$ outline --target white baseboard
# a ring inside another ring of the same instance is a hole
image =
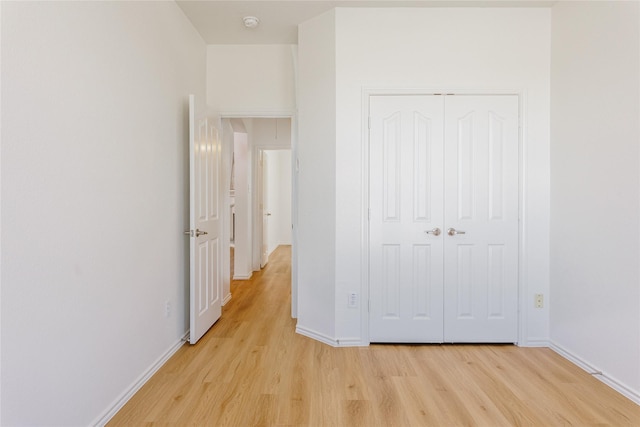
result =
[[[306,328],[302,326],[296,326],[296,333],[313,339],[329,345],[334,347],[338,347],[339,345],[338,341],[333,338],[323,334]]]
[[[551,341],[549,346],[552,350],[573,363],[593,376],[640,406],[640,392],[632,389],[617,379],[612,377],[605,372],[589,363],[578,356],[565,349],[556,343]]]
[[[545,339],[539,339],[533,338],[535,339],[528,339],[526,342],[522,343],[518,343],[519,348],[520,347],[542,347],[546,348],[550,346],[549,340]]]
[[[247,274],[249,275],[234,275],[232,279],[233,280],[247,280],[251,279],[252,275],[252,273]]]
[[[189,336],[189,331],[187,331],[180,340],[175,343],[133,382],[95,421],[90,424],[93,426],[101,427],[106,425],[115,415],[131,398],[168,360],[172,356],[184,345]]]
[[[339,347],[365,347],[369,346],[369,343],[365,343],[359,338],[338,338],[340,339],[336,339],[337,345]]]
[[[222,303],[222,306],[226,305],[231,299],[232,298],[232,294],[230,293],[223,298],[221,305]]]

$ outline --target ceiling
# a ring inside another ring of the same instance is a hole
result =
[[[195,27],[207,44],[297,44],[297,25],[334,7],[549,7],[556,1],[506,0],[469,0],[465,1],[453,0],[424,1],[386,0],[344,0],[340,1],[326,0],[282,0],[278,1],[262,0],[247,1],[239,0],[175,0],[178,5]],[[257,16],[260,20],[260,25],[254,29],[248,29],[244,27],[242,18],[246,16]]]

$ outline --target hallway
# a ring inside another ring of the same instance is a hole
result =
[[[232,299],[223,309],[222,317],[196,346],[185,345],[148,382],[111,421],[108,425],[195,425],[199,426],[300,425],[316,426],[459,425],[498,426],[521,425],[549,426],[558,425],[638,425],[640,421],[639,407],[549,349],[478,345],[374,345],[362,348],[333,348],[295,333],[295,319],[290,319],[290,246],[281,246],[271,255],[269,264],[249,280],[231,282]]]

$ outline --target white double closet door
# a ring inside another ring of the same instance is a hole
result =
[[[456,95],[452,96],[417,95],[413,96],[370,96],[370,167],[369,274],[370,288],[369,329],[371,342],[412,342],[429,343],[452,342],[516,342],[518,334],[518,152],[518,97],[510,95]]]

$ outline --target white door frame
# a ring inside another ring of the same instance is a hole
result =
[[[287,111],[281,112],[254,112],[246,113],[220,112],[220,119],[242,119],[265,118],[271,119],[286,118],[291,119],[291,145],[286,147],[281,148],[291,149],[292,169],[292,198],[291,202],[292,210],[292,236],[291,283],[291,314],[292,318],[297,318],[298,298],[297,262],[298,258],[297,249],[298,210],[297,208],[298,200],[297,196],[298,182],[298,176],[296,167],[298,146],[297,137],[297,116],[295,112]],[[278,149],[278,147],[270,147],[254,146],[252,149],[252,163],[251,167],[252,179],[252,188],[255,182],[253,175],[255,175],[257,157],[259,149]],[[255,244],[256,235],[255,222],[255,207],[252,216],[252,244],[250,250],[252,254]],[[225,159],[229,156],[230,151],[223,134],[221,138],[223,142],[222,147],[222,158]],[[223,253],[229,253],[230,249],[230,243],[228,238],[223,241]],[[224,191],[224,206],[228,206],[230,201],[228,191]],[[223,218],[223,224],[229,224],[229,218]],[[230,170],[223,168],[223,174],[229,174]],[[223,210],[224,215],[228,215],[227,210]],[[230,299],[230,295],[225,299],[225,303]],[[252,198],[254,198],[255,191],[253,191]],[[228,129],[223,128],[223,133]],[[228,269],[230,266],[222,266]],[[260,260],[257,258],[258,266]],[[229,277],[228,273],[225,277]],[[225,284],[228,288],[229,284]]]
[[[518,231],[519,235],[518,252],[518,340],[517,345],[525,342],[527,313],[526,296],[526,246],[527,238],[526,229],[527,219],[525,215],[526,197],[526,141],[524,137],[525,111],[525,90],[504,89],[476,90],[448,88],[363,88],[361,100],[362,112],[362,178],[362,193],[361,232],[362,240],[361,244],[362,288],[362,301],[369,301],[369,219],[369,119],[370,113],[369,108],[371,96],[402,95],[517,95],[519,100],[519,142],[518,169],[519,183],[518,188],[519,222]],[[361,329],[362,343],[366,345],[370,344],[369,321],[369,312],[366,308],[361,310]]]

